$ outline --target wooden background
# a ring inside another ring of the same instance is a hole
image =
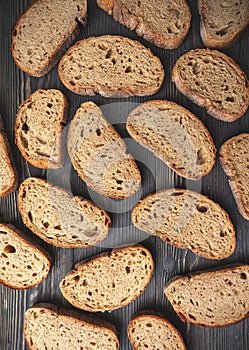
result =
[[[114,323],[118,329],[122,350],[132,350],[126,335],[127,324],[134,313],[145,308],[159,311],[169,319],[181,332],[189,350],[249,350],[249,319],[232,326],[218,329],[208,329],[181,322],[172,309],[163,294],[163,286],[174,275],[235,262],[249,263],[249,222],[243,219],[238,212],[226,178],[217,160],[216,164],[212,172],[198,183],[182,179],[174,174],[166,165],[138,146],[131,150],[142,154],[146,162],[150,163],[155,176],[140,161],[139,165],[143,175],[142,193],[122,203],[127,209],[124,213],[115,214],[116,206],[112,201],[112,214],[113,224],[123,241],[138,241],[140,237],[139,231],[130,225],[130,209],[142,195],[143,197],[153,191],[174,186],[185,187],[199,186],[202,193],[216,201],[227,210],[236,228],[237,240],[236,252],[228,259],[217,261],[206,260],[187,250],[181,250],[169,245],[154,237],[148,238],[142,242],[153,253],[156,268],[152,281],[143,295],[127,307],[108,313],[97,315]],[[72,308],[62,297],[58,285],[62,277],[80,260],[107,249],[105,245],[84,249],[66,250],[53,247],[41,241],[24,227],[17,209],[16,202],[17,192],[0,200],[0,214],[1,222],[12,222],[42,244],[53,255],[55,263],[48,278],[38,286],[26,291],[15,291],[0,285],[0,350],[26,350],[23,334],[23,319],[25,310],[38,302],[51,302],[61,306]],[[33,0],[0,0],[1,27],[0,34],[0,108],[17,165],[21,181],[32,175],[46,177],[46,173],[27,164],[22,158],[14,143],[13,127],[18,106],[33,92],[39,88],[57,88],[63,91],[69,100],[71,117],[82,102],[92,100],[99,105],[105,105],[111,102],[121,102],[125,100],[112,100],[98,96],[91,98],[76,95],[67,90],[59,80],[56,67],[44,78],[32,78],[18,69],[15,65],[10,53],[10,41],[11,29],[19,16]],[[137,37],[135,33],[118,24],[110,17],[97,7],[95,0],[88,0],[89,10],[89,22],[86,28],[81,27],[81,32],[78,39],[94,35],[109,34],[118,34],[138,39],[160,57],[165,68],[166,76],[163,86],[159,92],[152,97],[142,98],[131,98],[125,101],[127,110],[136,103],[151,99],[168,99],[178,102],[196,114],[205,124],[211,133],[217,148],[227,139],[242,132],[249,132],[249,112],[241,119],[233,123],[224,123],[214,119],[179,93],[170,81],[170,74],[174,63],[180,55],[193,48],[203,47],[199,33],[199,19],[196,1],[189,1],[193,16],[190,32],[180,48],[170,51],[159,49]],[[240,40],[235,46],[225,52],[236,60],[249,77],[249,27]],[[85,184],[77,178],[75,172],[71,170],[71,186],[73,193],[83,195],[88,198],[92,197]],[[50,172],[50,177],[60,180],[61,184],[68,185],[68,175],[62,170],[58,173]],[[124,124],[118,124],[117,129],[123,137],[128,137]],[[114,113],[106,117],[113,122],[120,118]],[[100,202],[106,204],[106,199],[100,198]]]

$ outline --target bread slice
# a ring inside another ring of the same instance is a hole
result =
[[[227,122],[232,122],[240,118],[247,110],[249,102],[249,84],[246,76],[237,64],[229,57],[219,51],[204,49],[196,49],[188,52],[179,58],[174,67],[172,73],[172,80],[178,89],[182,93],[199,106],[205,107],[208,113],[215,118]]]
[[[249,220],[249,190],[248,186],[249,182],[249,171],[248,173],[249,165],[249,134],[243,133],[232,138],[226,141],[222,146],[220,150],[220,161],[223,168],[228,177],[228,180],[240,213],[245,219]]]
[[[107,236],[109,227],[111,223],[109,215],[103,210],[83,198],[78,196],[74,196],[65,190],[59,187],[53,186],[43,179],[31,177],[23,182],[20,187],[17,201],[19,210],[24,224],[34,233],[46,242],[58,247],[67,248],[85,248],[97,244]]]
[[[56,306],[51,304],[38,304],[26,311],[25,316],[24,332],[27,344],[30,350],[53,350],[57,349],[61,350],[82,349],[96,350],[100,349],[107,350],[117,350],[119,347],[119,341],[115,327],[110,323],[98,318],[93,318],[92,316],[80,314],[70,310],[60,309]]]
[[[182,320],[206,327],[218,327],[230,325],[238,322],[248,317],[249,303],[249,286],[248,282],[249,276],[249,265],[239,265],[241,266],[228,267],[214,271],[209,271],[191,274],[186,276],[173,278],[165,287],[165,293],[175,311]]]
[[[51,268],[52,260],[47,252],[36,244],[32,243],[28,237],[23,233],[12,225],[10,224],[0,224],[0,282],[9,288],[18,289],[28,289],[42,282],[47,276]]]
[[[198,2],[201,19],[201,28],[200,28],[202,39],[205,45],[210,48],[227,48],[235,43],[249,23],[249,4],[248,0],[230,0],[226,1],[220,0],[199,0]]]
[[[60,288],[63,295],[73,306],[91,312],[101,312],[110,311],[126,306],[135,300],[142,294],[149,283],[153,273],[154,265],[152,257],[150,253],[145,247],[138,245],[122,248],[101,254],[91,258],[87,261],[83,261],[76,265],[73,270],[66,275],[62,280],[60,284]]]
[[[135,30],[138,35],[144,37],[142,38],[164,49],[174,49],[180,46],[180,45],[186,36],[190,27],[191,17],[191,13],[186,0],[174,0],[166,1],[156,0],[152,2],[148,0],[141,1],[123,0],[97,0],[97,5],[109,14],[113,16],[115,20],[129,28],[131,30]]]
[[[92,102],[86,102],[78,109],[69,127],[67,144],[68,146],[68,152],[74,168],[82,180],[86,182],[89,187],[98,192],[105,195],[116,198],[123,198],[128,197],[137,192],[141,185],[141,177],[140,172],[134,160],[131,155],[127,154],[126,145],[119,135],[104,117],[99,107]]]
[[[11,40],[11,49],[12,55],[17,66],[25,72],[33,76],[40,77],[48,73],[57,63],[65,50],[72,44],[79,32],[78,21],[84,24],[87,16],[87,0],[36,0],[18,19],[12,31]]]
[[[16,143],[23,157],[31,164],[39,168],[60,168],[63,166],[65,155],[65,147],[63,135],[63,130],[68,120],[68,104],[64,95],[59,90],[52,89],[48,90],[38,90],[29,96],[20,106],[16,118],[15,129]]]
[[[151,51],[138,42],[125,37],[118,36],[104,35],[105,36],[92,37],[79,41],[67,51],[60,61],[58,70],[59,76],[63,84],[70,90],[78,94],[91,96],[99,94],[105,97],[119,98],[123,98],[131,96],[145,96],[154,94],[159,90],[163,82],[164,76],[164,70],[159,58],[153,55]]]
[[[180,175],[191,179],[196,180],[209,173],[215,164],[216,150],[212,139],[208,131],[204,125],[196,116],[186,109],[171,101],[155,100],[146,102],[141,104],[132,111],[128,117],[126,126],[127,130],[132,137],[143,146],[147,148],[174,170]]]
[[[148,196],[137,204],[132,211],[132,222],[138,228],[152,235],[158,236],[163,240],[181,249],[190,249],[195,253],[209,259],[222,259],[231,255],[235,251],[236,242],[235,231],[227,213],[215,202],[203,195],[188,190],[180,189],[169,189]]]

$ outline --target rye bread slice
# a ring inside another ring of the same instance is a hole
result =
[[[60,284],[60,288],[63,295],[73,306],[91,312],[101,312],[110,311],[126,306],[135,300],[143,293],[150,281],[153,273],[154,266],[153,259],[150,252],[144,247],[140,245],[116,249],[93,257],[86,261],[83,261],[75,265],[74,269],[63,278]]]
[[[100,349],[107,350],[118,350],[119,346],[119,342],[114,325],[104,320],[73,311],[59,308],[57,306],[50,304],[38,304],[27,310],[25,314],[24,333],[27,344],[30,350],[56,350],[54,349],[63,350],[79,349],[96,350]]]
[[[52,264],[52,260],[48,253],[41,247],[31,242],[28,236],[10,224],[0,224],[0,283],[1,283],[10,288],[17,289],[28,289],[42,282],[47,276],[50,270]]]
[[[180,46],[180,45],[186,36],[190,27],[191,19],[191,13],[187,1],[183,0],[173,0],[167,1],[155,0],[152,2],[148,0],[141,1],[123,0],[97,0],[98,6],[110,15],[112,15],[116,21],[126,26],[131,30],[135,30],[137,34],[146,40],[164,49],[174,49]]]
[[[99,94],[105,97],[117,98],[135,96],[145,96],[154,94],[159,90],[163,82],[164,76],[164,70],[159,58],[155,56],[152,52],[137,41],[132,40],[126,37],[119,36],[103,35],[105,36],[92,37],[79,41],[67,51],[60,61],[58,69],[59,76],[63,84],[70,90],[78,94],[91,96]]]
[[[184,177],[196,180],[208,174],[215,164],[216,150],[210,134],[202,122],[192,113],[174,102],[162,100],[155,100],[146,102],[141,104],[132,111],[128,117],[126,127],[130,135],[138,142],[152,152],[180,175]]]
[[[249,134],[244,133],[231,138],[226,141],[222,146],[220,150],[220,162],[224,170],[228,177],[228,180],[240,213],[247,220],[249,220],[249,190],[248,186],[249,182]]]
[[[141,201],[132,209],[132,222],[138,228],[152,235],[158,236],[163,240],[181,249],[190,249],[195,253],[209,259],[222,259],[228,257],[234,252],[236,244],[236,240],[234,227],[226,211],[210,199],[198,193],[182,189],[169,189],[150,195]]]
[[[63,132],[68,120],[68,105],[66,97],[58,90],[53,89],[47,90],[40,89],[29,96],[20,106],[16,117],[15,130],[15,137],[16,143],[21,153],[25,160],[34,166],[40,168],[61,168],[63,165],[66,151],[65,142],[65,137],[63,137]]]
[[[102,112],[98,106],[92,102],[86,102],[78,109],[69,127],[67,143],[68,147],[68,152],[74,168],[82,180],[91,188],[101,194],[115,198],[123,198],[128,197],[136,193],[139,189],[141,185],[141,177],[140,172],[132,156],[127,153],[126,145],[120,136],[104,117]]]
[[[249,100],[249,84],[246,76],[237,64],[228,56],[216,50],[200,49],[196,49],[188,52],[178,59],[172,71],[172,80],[175,84],[178,90],[195,103],[201,107],[205,107],[208,113],[215,118],[227,122],[232,122],[242,117],[248,108]]]
[[[40,77],[46,74],[56,65],[66,49],[72,44],[79,32],[79,28],[78,21],[84,24],[87,16],[87,0],[36,0],[18,19],[12,31],[11,40],[11,49],[12,55],[17,66],[25,72],[33,76]]]
[[[165,288],[165,293],[175,311],[182,320],[206,327],[220,327],[230,325],[241,321],[249,316],[249,265],[238,265],[240,266],[228,267],[214,271],[199,272],[180,277],[177,276],[168,282]]]
[[[61,188],[53,186],[43,179],[31,177],[23,182],[20,187],[17,201],[19,210],[24,224],[34,233],[46,242],[58,247],[67,248],[85,248],[96,244],[103,240],[107,235],[111,222],[109,215],[103,210],[99,208],[92,203],[82,197],[76,196]]]

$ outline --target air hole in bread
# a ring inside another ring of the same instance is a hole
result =
[[[222,229],[220,232],[220,237],[225,237],[226,235],[226,231],[225,233]]]
[[[131,271],[131,268],[128,266],[126,266],[126,272],[128,275]]]
[[[50,227],[49,226],[49,224],[50,223],[47,222],[43,223],[43,226],[46,228]]]
[[[4,252],[8,254],[11,254],[16,252],[16,250],[14,246],[10,245],[6,245],[4,249]]]
[[[62,230],[62,229],[61,225],[58,225],[53,228],[57,230]]]
[[[75,275],[77,276],[73,277],[73,279],[76,283],[77,282],[80,280],[80,276],[79,275]]]
[[[111,57],[112,53],[112,49],[109,49],[105,57],[107,59],[109,59]]]
[[[152,324],[151,323],[147,323],[146,326],[146,327],[151,328],[152,326]]]
[[[202,205],[198,205],[197,208],[198,211],[202,213],[204,213],[208,211],[208,208],[206,206]]]
[[[189,317],[190,318],[194,320],[196,320],[196,319],[193,315],[189,313],[188,315]]]
[[[234,97],[227,97],[226,100],[228,102],[234,102]]]
[[[28,212],[28,217],[31,222],[33,222],[33,217],[31,211]]]
[[[184,194],[183,192],[175,192],[170,195],[172,196],[174,197],[175,196],[180,196]],[[153,203],[152,202],[152,204],[153,204]]]
[[[245,273],[241,273],[240,277],[242,278],[240,279],[246,280],[247,279],[247,275]]]
[[[132,71],[132,70],[131,66],[129,66],[125,69],[125,73],[131,73]]]
[[[22,126],[22,130],[26,132],[29,131],[29,128],[26,122],[24,122]]]

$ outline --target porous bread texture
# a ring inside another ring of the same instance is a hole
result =
[[[228,257],[234,252],[236,245],[235,229],[226,211],[210,199],[198,193],[182,189],[169,189],[150,195],[141,201],[132,209],[132,222],[138,228],[152,235],[158,236],[163,240],[182,249],[190,249],[195,253],[209,259],[222,259]]]
[[[249,316],[249,265],[239,265],[241,266],[229,267],[215,271],[209,271],[192,274],[182,277],[175,277],[165,286],[165,293],[175,311],[182,320],[206,327],[218,327],[230,325],[241,321]]]
[[[172,71],[172,80],[175,84],[178,90],[195,103],[201,107],[205,107],[208,113],[215,118],[227,122],[232,122],[242,117],[247,110],[249,102],[249,86],[247,78],[245,74],[235,62],[228,56],[216,50],[200,49],[196,49],[188,52],[178,59]]]
[[[65,131],[63,132],[68,120],[68,105],[66,97],[58,90],[53,89],[45,90],[40,89],[29,96],[20,106],[16,117],[15,130],[15,137],[16,143],[24,159],[34,166],[41,168],[61,168],[64,162],[66,149],[65,148]]]
[[[92,96],[98,94],[107,97],[117,98],[135,96],[145,96],[154,94],[159,90],[163,82],[164,76],[164,70],[159,58],[154,55],[151,51],[138,42],[125,37],[120,36],[104,35],[105,36],[92,37],[79,41],[68,50],[62,58],[59,64],[58,70],[59,76],[62,82],[69,90],[82,95],[88,95]]]
[[[56,65],[66,49],[72,44],[79,32],[79,27],[77,20],[84,24],[87,16],[87,0],[36,0],[18,19],[12,31],[11,40],[11,49],[12,55],[17,66],[25,72],[33,76],[40,77],[46,74]]]
[[[204,125],[196,116],[186,109],[175,103],[170,101],[160,100],[156,100],[146,102],[141,104],[132,111],[128,117],[126,127],[130,135],[138,142],[152,152],[180,175],[191,179],[196,180],[208,174],[215,164],[216,150],[212,139],[208,131]]]
[[[111,311],[128,305],[140,296],[144,291],[151,279],[154,267],[153,259],[150,253],[145,247],[138,245],[122,248],[101,254],[91,258],[87,261],[83,261],[76,265],[74,269],[63,278],[60,284],[60,288],[63,295],[73,306],[91,312],[100,312]]]
[[[85,248],[96,244],[103,240],[107,235],[111,222],[109,215],[103,210],[99,208],[87,200],[78,196],[74,196],[65,190],[56,186],[53,186],[43,179],[31,177],[23,182],[19,188],[18,201],[18,207],[24,224],[34,233],[48,243],[63,248]]]
[[[115,198],[123,198],[128,197],[136,193],[139,189],[141,185],[141,177],[140,172],[132,156],[127,153],[126,145],[119,135],[104,117],[99,107],[92,102],[86,102],[78,109],[69,127],[67,143],[68,148],[68,152],[74,168],[80,177],[89,187],[98,192],[107,196]]]
[[[97,0],[97,5],[109,14],[113,16],[115,20],[129,28],[131,30],[135,30],[137,34],[146,40],[164,49],[173,49],[179,47],[186,36],[190,27],[191,19],[191,13],[187,1],[183,0],[172,0],[166,1],[156,0],[150,1],[146,0],[142,1],[122,0]]]

